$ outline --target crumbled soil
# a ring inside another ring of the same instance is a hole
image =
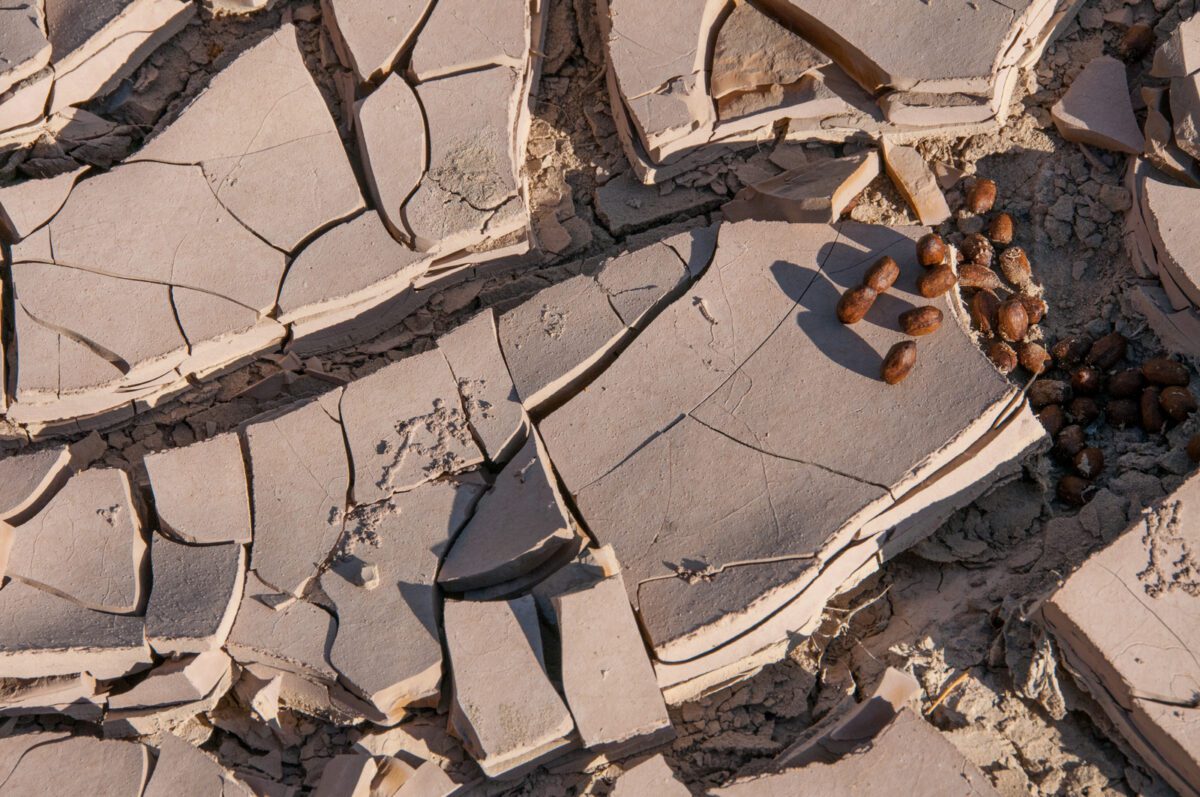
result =
[[[1128,514],[1176,487],[1193,467],[1182,448],[1200,424],[1196,417],[1163,437],[1097,423],[1085,431],[1108,461],[1091,504],[1079,510],[1056,501],[1054,487],[1064,469],[1049,455],[1038,457],[1020,475],[953,516],[939,531],[827,608],[824,625],[812,639],[797,639],[787,659],[735,686],[671,711],[679,736],[666,752],[671,765],[695,792],[727,782],[749,766],[772,757],[842,701],[864,697],[888,665],[914,672],[924,688],[929,719],[1007,795],[1151,795],[1172,793],[1106,733],[1088,699],[1058,667],[1054,644],[1026,619],[1030,610],[1089,555],[1124,529]],[[144,415],[104,431],[104,464],[137,470],[142,455],[232,428],[251,417],[432,347],[434,339],[484,307],[506,310],[533,293],[578,271],[579,259],[612,251],[640,229],[614,235],[596,210],[596,189],[627,169],[609,109],[602,51],[590,0],[549,0],[547,58],[526,157],[537,232],[549,251],[525,269],[431,293],[424,307],[369,342],[303,359],[271,354],[198,387]],[[1000,208],[1012,214],[1050,310],[1041,327],[1047,342],[1071,334],[1121,332],[1129,338],[1131,363],[1161,353],[1156,338],[1122,300],[1134,276],[1123,247],[1123,212],[1128,206],[1123,157],[1064,142],[1050,123],[1049,108],[1088,59],[1116,53],[1123,28],[1103,18],[1129,5],[1134,18],[1166,31],[1195,11],[1196,0],[1088,0],[1079,17],[1026,77],[1002,131],[963,139],[922,141],[925,156],[997,181]],[[291,1],[247,18],[219,18],[203,13],[114,92],[88,108],[113,124],[108,134],[86,141],[48,140],[0,154],[0,183],[58,173],[85,162],[104,169],[138,147],[157,122],[177,112],[219,69],[289,16],[298,24],[311,68],[354,154],[337,88],[339,67],[315,3]],[[313,784],[325,759],[350,747],[356,734],[295,715],[289,727],[295,742],[278,761],[266,763],[234,733],[218,729],[207,746],[231,766],[271,768],[291,782]],[[772,148],[766,143],[660,186],[661,195],[681,187],[705,193],[704,210],[732,195]],[[485,791],[505,795],[607,795],[615,768],[587,774],[535,773],[516,784],[496,784]],[[849,213],[856,220],[887,224],[916,223],[885,175],[868,187]],[[962,211],[943,228],[948,237],[978,231],[983,221]],[[1129,65],[1135,98],[1149,59]],[[947,194],[952,208],[963,207],[962,190]],[[9,451],[32,445],[15,437],[4,444]],[[39,719],[48,728],[73,725],[69,720]],[[858,146],[820,146],[834,156]]]

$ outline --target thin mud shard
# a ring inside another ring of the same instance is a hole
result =
[[[996,128],[1004,122],[1020,68],[1036,60],[1050,39],[1074,16],[1078,0],[1028,0],[1018,4],[957,2],[935,6],[919,0],[868,3],[849,14],[838,0],[766,0],[737,4],[730,12],[718,0],[694,0],[665,22],[655,15],[654,5],[636,0],[598,0],[597,8],[607,47],[607,78],[617,129],[634,170],[646,183],[667,179],[711,158],[710,150],[729,150],[772,139],[776,122],[786,121],[788,139],[842,140],[863,134],[911,139],[927,135],[976,133]]]
[[[260,578],[280,591],[300,595],[314,578],[342,533],[351,474],[338,407],[341,389],[292,409],[249,424],[244,432],[251,465],[251,489],[254,505],[252,566]]]
[[[1200,480],[1193,476],[1172,494],[1145,511],[1115,542],[1086,561],[1040,609],[1042,620],[1055,635],[1069,669],[1136,753],[1182,795],[1200,795],[1200,625],[1200,524],[1196,515],[1200,501]]]

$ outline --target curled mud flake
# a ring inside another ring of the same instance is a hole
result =
[[[1148,562],[1146,568],[1136,574],[1148,596],[1155,599],[1166,593],[1181,591],[1193,597],[1200,597],[1200,563],[1180,532],[1180,501],[1173,501],[1146,513],[1146,530],[1141,539],[1147,550]]]

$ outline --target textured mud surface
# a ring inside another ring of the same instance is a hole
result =
[[[786,660],[731,688],[671,710],[678,736],[665,755],[674,770],[696,793],[728,781],[781,751],[841,702],[868,694],[888,665],[912,672],[922,684],[929,719],[1007,795],[1171,794],[1170,790],[1119,746],[1070,679],[1058,671],[1055,647],[1027,614],[1089,555],[1113,539],[1141,507],[1175,489],[1194,468],[1183,447],[1200,426],[1195,417],[1161,436],[1095,422],[1087,434],[1109,463],[1090,504],[1078,510],[1054,497],[1062,466],[1049,455],[948,521],[939,531],[828,608],[818,634],[796,641]],[[545,250],[543,263],[430,293],[419,310],[368,342],[306,357],[266,355],[131,420],[104,429],[100,464],[131,469],[136,489],[147,489],[143,456],[228,432],[253,416],[365,376],[424,351],[483,307],[503,312],[537,291],[576,275],[579,258],[608,253],[638,240],[661,240],[677,222],[704,220],[737,190],[761,176],[774,144],[755,146],[650,188],[632,184],[610,112],[599,33],[590,1],[550,0],[543,74],[527,149],[534,226]],[[1090,0],[1018,88],[1010,119],[999,133],[917,144],[927,157],[997,181],[1000,207],[1012,214],[1050,309],[1041,326],[1049,343],[1072,334],[1121,332],[1131,341],[1131,363],[1159,354],[1161,345],[1125,299],[1134,278],[1123,243],[1123,216],[1129,206],[1124,157],[1066,142],[1056,133],[1048,111],[1083,65],[1101,53],[1121,56],[1119,12],[1164,31],[1194,12],[1195,0]],[[112,127],[83,141],[49,137],[0,155],[0,184],[66,172],[84,163],[105,169],[139,147],[153,125],[195,96],[231,58],[272,33],[286,15],[298,25],[307,65],[347,142],[352,139],[336,87],[340,68],[314,3],[289,2],[244,18],[213,18],[204,12],[157,52],[112,94],[87,106]],[[362,734],[289,713],[279,739],[251,744],[235,716],[243,709],[232,692],[214,714],[225,717],[206,746],[227,765],[297,784],[315,785],[328,758],[349,750]],[[488,793],[509,795],[608,794],[616,769],[588,774],[537,772],[517,784],[495,784]],[[918,223],[887,177],[879,176],[847,213],[854,220],[891,225]],[[0,725],[10,731],[34,723],[48,729],[88,727],[65,719],[21,718]],[[961,212],[943,226],[947,235],[978,232],[979,218]],[[6,451],[29,451],[63,440],[28,440],[11,427]],[[811,145],[811,157],[853,154],[855,146]],[[1149,60],[1129,61],[1130,86],[1136,91]],[[961,190],[947,195],[952,211],[964,206]]]

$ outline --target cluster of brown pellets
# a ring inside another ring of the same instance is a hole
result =
[[[1197,408],[1197,400],[1189,388],[1190,373],[1183,364],[1167,357],[1154,357],[1138,365],[1127,362],[1128,345],[1125,337],[1115,332],[1094,341],[1086,336],[1069,337],[1056,342],[1050,351],[1052,371],[1029,387],[1028,399],[1054,442],[1053,455],[1070,471],[1058,482],[1057,495],[1062,501],[1077,506],[1086,505],[1094,492],[1096,479],[1105,468],[1103,452],[1088,442],[1086,430],[1098,422],[1119,428],[1141,428],[1149,435],[1161,435],[1170,427],[1184,422]],[[1200,460],[1200,438],[1194,438],[1195,445],[1188,443],[1188,454]]]
[[[1009,213],[1001,211],[992,216],[988,222],[986,234],[970,233],[963,238],[960,248],[962,260],[958,268],[957,281],[965,296],[973,324],[983,338],[987,356],[1002,373],[1009,374],[1020,366],[1036,376],[1046,370],[1050,357],[1042,342],[1039,326],[1048,309],[1040,294],[1041,290],[1034,280],[1029,258],[1021,247],[1013,244],[1016,234],[1015,221]],[[967,209],[974,214],[984,217],[992,211],[996,198],[996,185],[991,179],[979,178],[972,186],[967,197]]]
[[[837,305],[837,316],[842,323],[850,325],[861,321],[873,305],[877,297],[891,288],[899,277],[900,267],[893,258],[885,255],[879,258],[867,271],[862,283],[845,291]],[[883,381],[892,385],[902,382],[916,365],[916,342],[907,339],[892,346],[883,361],[880,374]],[[931,334],[939,328],[943,319],[942,310],[930,305],[910,309],[900,314],[899,323],[903,332],[913,338]]]

